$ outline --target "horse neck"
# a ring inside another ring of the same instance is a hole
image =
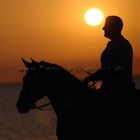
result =
[[[50,91],[50,94],[45,96],[48,96],[49,99],[55,112],[57,116],[61,116],[59,115],[64,114],[67,109],[67,106],[71,105],[70,106],[72,110],[75,108],[76,104],[76,102],[78,102],[82,96],[83,90],[84,92],[82,85],[81,87],[80,81],[76,83],[74,83],[72,82],[66,85],[63,86],[65,87],[59,87],[55,90],[54,91]]]
[[[83,87],[82,82],[73,75],[67,72],[63,72],[65,73],[60,73],[59,77],[55,79],[58,79],[57,84],[56,86],[55,84],[55,89],[52,89],[52,92],[51,90],[47,93],[46,94],[46,95],[49,99],[56,114],[58,114],[62,112],[66,112],[64,111],[65,109],[65,103],[69,102],[71,104],[72,102],[72,107],[74,107],[74,105],[78,105],[75,103],[78,102],[81,98],[81,97],[83,94],[85,90],[84,89],[84,85]],[[44,82],[44,87],[45,87],[49,86],[45,84],[45,80]],[[63,78],[61,82],[59,80],[60,77]],[[53,82],[52,85],[54,84]],[[47,91],[46,89],[46,93]],[[47,80],[47,77],[46,78]]]
[[[64,102],[66,98],[62,92],[58,90],[56,91],[51,92],[51,95],[46,95],[50,101],[55,113],[57,116],[58,118],[63,112],[64,114]]]

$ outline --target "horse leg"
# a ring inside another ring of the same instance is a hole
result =
[[[58,140],[68,140],[68,136],[69,137],[67,133],[67,128],[65,126],[64,121],[58,119],[57,124],[57,130],[56,131]]]
[[[56,131],[58,140],[73,140],[75,136],[73,133],[73,128],[69,125],[69,121],[67,119],[67,121],[63,119],[61,119],[59,120],[58,118],[57,123],[57,130]]]

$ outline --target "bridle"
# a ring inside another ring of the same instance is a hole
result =
[[[35,76],[35,80],[42,90],[44,92],[48,91],[47,90],[45,87],[45,86],[42,82],[38,76]],[[37,107],[36,103],[33,104],[30,109],[36,109],[46,111],[41,107],[44,107],[52,104],[50,103],[52,102],[48,102],[48,103],[38,106]]]

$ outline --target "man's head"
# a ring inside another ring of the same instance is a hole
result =
[[[111,39],[121,34],[121,33],[123,26],[123,22],[121,18],[117,16],[110,16],[106,17],[105,25],[104,25],[103,29],[105,32],[104,36]]]

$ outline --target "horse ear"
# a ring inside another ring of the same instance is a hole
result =
[[[30,67],[31,63],[30,63],[26,61],[22,58],[22,61],[26,67]]]
[[[39,63],[37,62],[31,58],[32,62],[32,64],[38,65],[37,64]]]

